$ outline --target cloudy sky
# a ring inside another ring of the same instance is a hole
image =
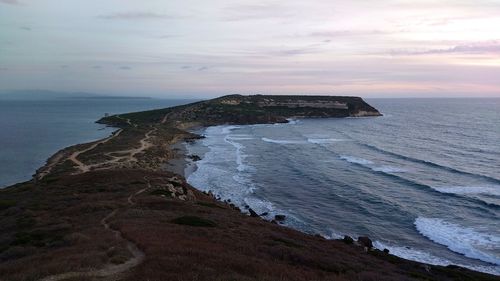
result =
[[[0,90],[25,89],[43,89],[61,91],[82,91],[111,94],[175,97],[211,96],[232,93],[304,94],[339,94],[369,97],[500,96],[500,0],[290,0],[274,1],[244,0],[147,0],[0,0]]]

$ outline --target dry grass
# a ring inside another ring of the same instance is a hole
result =
[[[4,207],[0,211],[0,275],[2,280],[37,280],[45,276],[72,271],[83,271],[102,268],[108,264],[122,264],[131,257],[123,240],[117,240],[113,233],[104,229],[100,220],[113,210],[118,209],[116,215],[110,222],[111,227],[120,231],[126,239],[133,241],[146,255],[145,260],[120,278],[127,280],[345,280],[496,280],[491,276],[455,268],[431,267],[429,273],[422,264],[403,260],[378,251],[366,253],[361,247],[308,235],[255,218],[249,217],[182,183],[183,188],[194,193],[196,200],[182,201],[150,192],[144,192],[134,197],[135,205],[127,204],[129,196],[147,187],[149,181],[153,189],[171,182],[172,174],[139,170],[114,170],[110,171],[96,171],[74,176],[67,176],[36,184],[30,182],[0,191],[0,199]],[[90,280],[87,278],[77,278],[72,280]]]

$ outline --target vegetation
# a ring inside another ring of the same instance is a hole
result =
[[[0,200],[0,210],[2,210],[7,209],[16,205],[16,202],[13,200]]]
[[[215,227],[216,223],[207,219],[195,216],[184,216],[176,218],[172,221],[173,223],[181,225],[185,225],[199,227]]]
[[[60,274],[74,273],[68,280],[110,280],[249,280],[495,280],[493,276],[455,267],[430,266],[402,259],[376,250],[367,252],[355,243],[331,240],[309,235],[241,213],[231,206],[191,187],[179,176],[161,170],[162,163],[175,156],[168,145],[179,140],[197,138],[184,130],[184,125],[212,125],[224,123],[243,124],[285,122],[287,117],[300,115],[329,117],[355,113],[359,110],[373,110],[359,98],[331,97],[285,97],[255,96],[245,97],[235,95],[173,108],[112,116],[102,119],[101,122],[122,127],[123,131],[105,143],[99,142],[74,146],[63,150],[51,159],[55,162],[47,164],[45,177],[0,190],[0,275],[3,280],[15,281],[36,280]],[[275,101],[301,100],[312,101],[319,99],[348,103],[348,109],[317,108],[306,106],[295,108],[263,104],[269,97]],[[87,165],[104,165],[102,169],[93,168],[83,171],[77,161]],[[98,278],[90,274],[119,265]],[[120,162],[120,155],[131,155],[127,161]],[[76,152],[79,161],[70,160]],[[177,191],[172,195],[172,184]]]

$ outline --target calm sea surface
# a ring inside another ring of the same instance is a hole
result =
[[[386,115],[379,118],[298,120],[282,125],[224,126],[211,127],[202,132],[208,137],[188,147],[191,153],[200,154],[203,159],[197,163],[197,170],[188,177],[188,181],[198,189],[208,190],[243,207],[247,205],[260,213],[269,212],[268,219],[279,213],[287,216],[286,224],[302,231],[337,238],[345,234],[353,236],[367,235],[373,239],[377,248],[388,248],[393,254],[410,259],[440,265],[455,264],[500,275],[500,99],[377,99],[368,101]]]
[[[143,110],[161,108],[187,103],[192,101],[180,100],[140,99],[55,99],[53,100],[0,100],[0,188],[22,181],[29,180],[37,168],[41,167],[50,156],[59,150],[70,145],[92,141],[108,136],[114,129],[94,123],[106,113],[124,113]]]

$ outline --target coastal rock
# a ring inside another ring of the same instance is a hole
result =
[[[365,236],[362,236],[358,237],[358,243],[362,246],[367,247],[369,249],[373,248],[373,244],[371,239]]]
[[[352,237],[345,235],[343,239],[343,242],[347,244],[353,244],[354,240]]]
[[[252,209],[250,208],[248,209],[251,217],[259,217],[259,215]]]
[[[275,220],[279,222],[281,222],[285,220],[286,218],[286,216],[284,215],[275,215]]]
[[[194,162],[200,161],[201,159],[201,157],[197,155],[188,155],[188,158]]]

